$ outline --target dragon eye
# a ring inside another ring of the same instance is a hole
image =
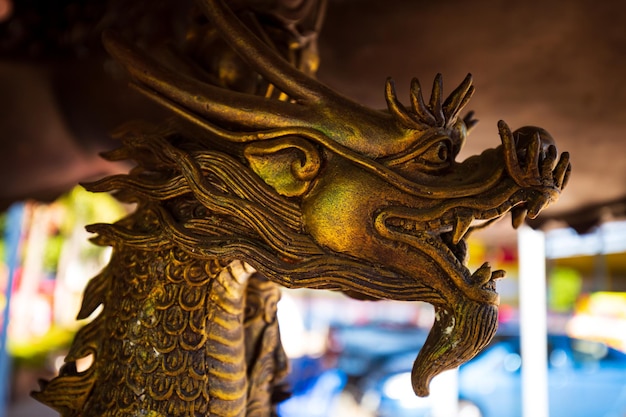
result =
[[[449,141],[441,141],[434,144],[427,149],[420,157],[424,162],[428,164],[439,165],[449,162],[450,154],[450,145]]]

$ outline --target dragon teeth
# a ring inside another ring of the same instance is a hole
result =
[[[402,218],[391,218],[387,220],[390,225],[396,227],[404,229],[406,231],[412,231],[417,230],[417,222],[408,219]]]
[[[492,271],[491,278],[491,280],[499,280],[505,277],[506,275],[506,271],[504,270],[494,270],[496,271]]]
[[[410,231],[415,230],[415,222],[413,221],[408,220],[404,220],[402,225],[405,230]]]
[[[471,276],[471,279],[473,283],[479,286],[483,285],[490,281],[491,277],[491,265],[486,261],[482,266],[475,271]]]
[[[512,226],[515,230],[516,229],[523,223],[527,215],[527,209],[524,207],[516,207],[511,210],[512,218]]]
[[[457,245],[460,241],[466,234],[470,227],[474,219],[474,216],[458,216],[453,227],[452,234],[452,244]]]
[[[538,198],[533,201],[529,203],[528,214],[528,216],[532,219],[534,219],[545,206],[550,202],[543,198]]]

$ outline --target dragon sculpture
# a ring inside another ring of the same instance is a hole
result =
[[[474,119],[459,115],[474,92],[470,75],[444,99],[441,76],[437,76],[427,100],[417,79],[410,86],[410,107],[399,102],[391,79],[385,85],[386,110],[372,110],[347,99],[313,78],[317,65],[316,38],[326,3],[322,0],[225,2],[221,0],[197,0],[197,14],[187,33],[183,53],[148,53],[111,32],[104,35],[106,50],[130,72],[135,88],[176,113],[176,117],[157,126],[134,122],[118,130],[121,147],[104,155],[111,160],[133,159],[137,166],[126,175],[112,176],[87,185],[94,192],[113,192],[120,201],[136,203],[136,211],[116,223],[90,225],[96,244],[113,246],[112,260],[87,286],[79,319],[97,316],[78,332],[60,374],[32,395],[67,416],[269,416],[285,394],[281,380],[289,368],[279,338],[276,310],[280,287],[338,290],[356,298],[425,301],[435,306],[436,320],[414,364],[411,383],[417,395],[426,396],[432,376],[469,360],[490,341],[496,329],[499,299],[494,282],[505,275],[485,264],[473,273],[466,268],[468,234],[512,212],[514,228],[558,198],[571,171],[567,152],[559,155],[547,132],[530,126],[512,132],[503,121],[498,126],[502,145],[460,162],[455,161]],[[90,357],[93,363],[85,370],[77,369],[76,360]]]

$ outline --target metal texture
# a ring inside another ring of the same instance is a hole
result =
[[[387,80],[384,91],[388,109],[372,110],[347,99],[312,78],[318,64],[315,43],[324,11],[324,1],[257,1],[225,3],[221,0],[197,0],[197,6],[207,19],[194,18],[182,51],[155,54],[130,45],[114,33],[105,33],[105,47],[131,73],[134,87],[179,115],[157,127],[133,122],[117,132],[124,146],[105,155],[110,160],[132,159],[138,164],[128,175],[112,176],[86,186],[94,192],[114,191],[121,201],[138,203],[135,213],[112,225],[92,225],[96,243],[113,246],[113,257],[107,268],[88,285],[79,318],[87,318],[102,304],[102,312],[78,333],[61,374],[33,395],[68,416],[270,416],[276,401],[283,397],[280,381],[287,368],[278,335],[275,311],[279,285],[291,288],[315,288],[342,291],[356,298],[425,301],[435,305],[436,321],[413,367],[412,382],[416,394],[426,396],[431,377],[470,359],[490,341],[496,329],[498,298],[494,282],[505,275],[485,264],[472,274],[466,266],[466,236],[511,212],[514,228],[557,199],[571,171],[567,152],[559,156],[550,136],[540,128],[526,127],[512,132],[504,122],[498,124],[502,145],[460,162],[454,161],[475,120],[459,116],[474,92],[470,75],[445,98],[441,76],[436,77],[429,98],[416,79],[410,85],[410,106],[403,105],[397,97],[393,81]],[[75,360],[92,355],[93,363],[86,371],[76,371]]]

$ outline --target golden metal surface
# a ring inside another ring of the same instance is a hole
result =
[[[157,127],[134,122],[118,130],[122,147],[105,155],[110,160],[132,159],[138,164],[128,175],[112,176],[86,186],[94,192],[114,191],[121,201],[138,203],[135,212],[117,223],[92,225],[96,243],[114,247],[113,257],[107,268],[88,285],[79,319],[89,316],[101,304],[104,308],[94,321],[79,332],[60,376],[45,384],[35,396],[67,416],[269,416],[281,395],[279,382],[286,371],[286,361],[279,340],[275,312],[279,284],[291,288],[316,288],[343,291],[355,297],[429,302],[435,306],[436,321],[413,367],[412,384],[417,395],[427,395],[430,378],[470,359],[490,341],[496,329],[498,298],[494,282],[505,275],[486,264],[473,273],[466,268],[466,237],[474,230],[488,225],[511,211],[515,227],[557,199],[570,173],[568,153],[558,154],[547,132],[530,126],[512,132],[504,122],[498,124],[502,145],[458,163],[455,159],[474,123],[471,115],[459,117],[474,91],[470,75],[446,99],[441,76],[437,76],[428,98],[417,80],[412,81],[408,108],[398,100],[392,80],[387,80],[384,91],[388,108],[382,111],[366,108],[340,95],[311,77],[317,67],[315,40],[325,5],[323,1],[250,2],[254,7],[237,6],[236,13],[221,0],[197,0],[197,5],[209,21],[190,28],[184,58],[173,53],[161,58],[128,44],[114,33],[105,33],[105,47],[131,73],[134,87],[179,115]],[[90,369],[77,373],[74,360],[91,355],[95,358]]]

